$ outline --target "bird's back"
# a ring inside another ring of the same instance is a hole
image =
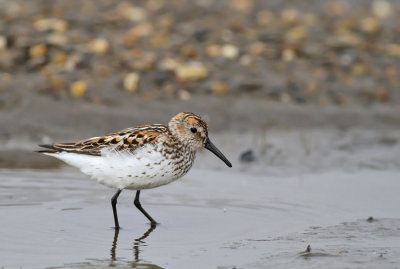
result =
[[[167,184],[185,174],[190,168],[194,160],[195,153],[176,139],[174,137],[165,125],[156,124],[154,125],[146,125],[127,129],[101,137],[96,137],[72,143],[59,143],[51,145],[40,145],[47,149],[40,152],[56,157],[64,161],[69,164],[78,168],[84,173],[95,179],[99,182],[108,186],[123,189],[143,189],[152,188]]]

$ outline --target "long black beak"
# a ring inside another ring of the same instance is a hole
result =
[[[225,162],[228,167],[232,167],[232,164],[230,162],[218,149],[209,139],[210,138],[207,138],[205,144],[205,148],[211,151],[212,152],[223,161]]]

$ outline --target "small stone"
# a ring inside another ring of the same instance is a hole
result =
[[[77,81],[73,83],[72,83],[69,89],[71,94],[76,97],[80,98],[84,96],[86,93],[87,88],[87,84],[84,81],[80,80],[81,81]]]
[[[251,58],[249,55],[242,55],[244,56],[240,57],[239,61],[242,66],[248,66],[252,64],[253,62],[252,56]]]
[[[217,81],[212,84],[212,90],[215,94],[220,95],[226,95],[228,92],[229,88],[227,84],[223,82]]]
[[[33,59],[45,56],[47,52],[47,46],[44,44],[39,44],[32,46],[29,50],[30,59],[31,58]]]
[[[164,15],[163,15],[158,18],[158,22],[157,24],[162,28],[168,28],[172,26],[174,22],[174,18],[170,14],[166,14]]]
[[[132,28],[124,35],[123,39],[124,43],[128,45],[135,42],[144,37],[146,37],[150,35],[153,32],[154,28],[152,24],[148,23],[142,23]]]
[[[213,58],[217,57],[221,55],[221,46],[215,45],[211,45],[207,47],[206,50],[207,55]]]
[[[66,71],[72,71],[76,69],[76,67],[81,60],[81,56],[77,55],[78,54],[74,54],[69,56],[65,64],[65,67]]]
[[[66,36],[62,34],[56,33],[49,35],[47,39],[47,42],[52,45],[59,46],[63,47],[64,46],[68,43],[68,40]]]
[[[186,64],[180,65],[176,68],[175,73],[178,79],[182,81],[193,80],[198,80],[206,78],[208,75],[208,70],[206,66],[202,63],[197,61],[193,61]]]
[[[326,10],[329,15],[334,16],[339,16],[346,12],[348,9],[348,3],[347,3],[343,1],[330,1],[328,2],[327,3]]]
[[[280,101],[283,103],[290,103],[292,100],[291,96],[287,93],[282,93],[280,96]]]
[[[380,102],[387,102],[390,98],[390,94],[388,90],[383,88],[378,88],[376,92],[377,97]]]
[[[255,80],[253,81],[249,81],[240,83],[238,86],[238,87],[240,91],[253,92],[262,89],[263,85],[261,82]]]
[[[132,4],[128,2],[121,2],[116,8],[116,13],[120,16],[128,20],[134,21],[135,22],[139,22],[144,21],[147,17],[147,13],[146,9],[140,7],[136,7],[132,6]]]
[[[318,91],[320,87],[319,83],[315,81],[311,81],[313,82],[308,82],[306,85],[307,91],[310,93],[314,93]]]
[[[137,91],[140,78],[139,74],[132,72],[134,73],[130,73],[125,76],[123,82],[124,89],[129,92],[133,92]]]
[[[299,252],[300,256],[309,256],[311,253],[311,246],[309,245],[307,245],[306,249],[303,251]]]
[[[167,83],[166,83],[163,88],[163,89],[166,93],[171,95],[175,93],[176,91],[176,89],[173,84]]]
[[[275,19],[275,17],[273,13],[268,10],[265,10],[258,12],[256,16],[256,20],[259,25],[263,26],[267,26],[271,24]]]
[[[59,76],[51,76],[47,78],[47,79],[52,89],[57,91],[61,89],[66,85],[66,81],[63,77]]]
[[[396,78],[398,73],[398,71],[396,67],[390,66],[386,68],[385,71],[387,77],[392,78]]]
[[[307,33],[306,29],[302,26],[297,26],[293,27],[286,33],[285,38],[288,42],[296,42],[300,40],[302,40],[306,37]]]
[[[199,58],[199,54],[195,47],[191,45],[184,45],[180,50],[181,55],[187,58]]]
[[[284,49],[282,52],[282,59],[285,61],[293,61],[296,57],[296,52],[292,49]]]
[[[390,16],[392,13],[392,8],[393,10],[392,4],[385,0],[374,0],[372,4],[372,10],[373,14],[381,18],[384,18]]]
[[[374,222],[375,220],[371,215],[367,220],[367,222]]]
[[[108,51],[110,46],[108,41],[106,39],[102,38],[97,38],[90,41],[89,45],[89,49],[93,52],[97,54],[104,54]]]
[[[352,74],[355,75],[359,76],[368,75],[366,74],[370,73],[370,68],[369,66],[365,64],[360,63],[352,66]]]
[[[256,157],[255,159],[255,155],[253,151],[254,150],[248,150],[244,152],[240,155],[240,160],[241,162],[245,162],[247,163],[255,161]]]
[[[230,44],[225,44],[227,45],[223,45],[221,49],[221,55],[226,58],[230,59],[234,59],[238,57],[239,53],[239,51],[238,47],[235,46]]]
[[[281,18],[284,23],[290,25],[297,23],[299,19],[299,14],[297,10],[295,9],[285,9],[281,14]]]
[[[252,0],[232,0],[231,4],[234,9],[240,12],[246,12],[250,11],[253,7],[254,5],[254,1]]]
[[[179,99],[184,101],[188,101],[191,97],[191,96],[190,92],[189,92],[185,90],[180,90],[178,94],[179,95]]]
[[[262,42],[254,42],[249,46],[247,50],[250,55],[256,56],[260,55],[264,53],[266,49],[266,45]]]
[[[175,71],[179,65],[178,61],[176,59],[170,58],[165,58],[158,62],[157,66],[159,70],[166,71]]]
[[[57,64],[64,64],[66,63],[68,59],[68,55],[62,52],[58,52],[52,59],[52,63]]]
[[[400,57],[400,45],[398,44],[388,44],[386,47],[386,49],[387,53],[391,56],[395,56]]]
[[[7,38],[4,36],[0,36],[0,50],[5,50],[7,47]]]
[[[380,27],[380,23],[378,19],[374,17],[370,16],[372,17],[367,17],[362,19],[360,23],[360,27],[363,32],[368,33],[377,33]]]
[[[64,20],[56,18],[39,18],[34,21],[34,27],[39,31],[55,31],[61,33],[66,31],[68,27],[68,24]]]

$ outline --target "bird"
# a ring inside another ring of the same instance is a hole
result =
[[[44,149],[37,152],[57,158],[74,167],[78,168],[83,173],[100,183],[118,190],[111,199],[115,228],[120,229],[117,211],[117,200],[122,190],[136,190],[134,205],[154,226],[158,224],[145,210],[140,203],[140,196],[141,190],[159,187],[170,183],[184,176],[191,168],[198,150],[205,148],[212,152],[229,167],[233,167],[231,163],[211,141],[208,136],[208,128],[206,122],[199,116],[190,112],[181,112],[176,115],[166,124],[153,124],[127,128],[120,131],[99,137],[94,137],[70,143],[59,143],[38,145]]]

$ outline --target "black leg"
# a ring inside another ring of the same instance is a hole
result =
[[[152,226],[157,224],[157,222],[143,209],[139,200],[140,192],[140,190],[139,189],[136,193],[135,199],[134,201],[134,205],[149,219],[152,225]]]
[[[120,194],[122,190],[120,189],[118,189],[118,190],[112,198],[111,201],[112,206],[113,210],[115,224],[115,228],[118,229],[120,228],[118,220],[117,211],[116,206],[118,197]]]

